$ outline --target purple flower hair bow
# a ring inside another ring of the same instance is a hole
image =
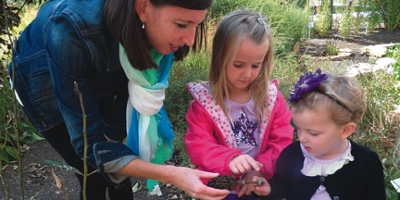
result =
[[[322,69],[318,69],[317,68],[316,73],[308,72],[303,75],[300,77],[298,82],[296,83],[294,88],[289,91],[290,96],[289,96],[288,100],[291,102],[297,102],[301,97],[303,95],[308,92],[313,90],[317,87],[322,83],[326,81],[328,77],[327,75],[322,73],[321,70]]]

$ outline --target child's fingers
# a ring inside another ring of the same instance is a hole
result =
[[[240,189],[240,190],[238,194],[238,197],[240,197],[246,193],[247,191],[247,187],[249,186],[245,185]]]
[[[265,178],[261,177],[255,175],[255,176],[252,177],[252,181],[256,181],[260,179],[262,179],[262,181],[265,181],[263,179]],[[263,182],[263,183],[264,183],[265,182]]]
[[[254,189],[252,191],[258,195],[265,196],[265,195],[269,195],[271,191],[271,189],[269,185],[267,180],[265,178],[261,178],[262,182],[263,182],[261,186],[258,186],[254,185]],[[253,177],[253,180],[258,180],[257,177]]]
[[[250,157],[251,158],[247,158],[247,163],[250,164],[251,168],[248,168],[247,170],[248,172],[252,171],[253,168],[254,170],[259,171],[260,169],[260,167],[262,167],[262,164],[257,161]],[[261,164],[261,166],[259,165]]]
[[[246,171],[244,167],[241,165],[236,165],[238,166],[234,166],[233,169],[230,170],[235,174],[241,174],[245,172]]]
[[[251,156],[247,155],[240,155],[232,159],[232,160],[229,165],[230,170],[235,174],[241,174],[247,172],[251,172],[254,168],[254,170],[259,171],[262,166],[263,168],[263,165],[259,162],[255,160]]]
[[[251,195],[251,191],[249,190],[247,190],[246,195]]]
[[[259,167],[262,168],[263,166],[263,164],[257,161],[256,161]]]
[[[250,156],[246,155],[240,155],[235,158],[230,162],[229,167],[234,174],[241,174],[246,172],[250,172],[252,169],[252,167],[247,160],[249,156],[252,159]]]
[[[251,180],[253,181],[257,181],[261,179],[262,180],[262,184],[260,185],[268,184],[268,181],[263,177],[261,177],[256,175],[252,177]]]

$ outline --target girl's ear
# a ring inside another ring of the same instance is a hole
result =
[[[136,0],[135,3],[135,10],[139,17],[142,22],[145,23],[146,21],[146,10],[148,5],[150,4],[149,0]]]
[[[354,122],[350,122],[344,125],[343,126],[342,132],[341,134],[341,138],[345,139],[347,138],[354,133],[356,126],[356,124]]]

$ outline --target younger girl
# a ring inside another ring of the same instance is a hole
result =
[[[358,199],[385,200],[385,188],[382,165],[376,153],[372,151],[367,147],[357,144],[347,138],[355,132],[356,124],[361,120],[366,108],[365,96],[361,87],[354,79],[348,77],[326,73],[317,70],[315,74],[307,73],[301,77],[288,100],[292,103],[293,122],[297,125],[298,142],[292,144],[283,151],[277,162],[277,170],[273,179],[267,183],[264,178],[264,185],[256,187],[249,186],[250,190],[254,189],[255,193],[259,195],[270,195],[262,199],[272,199],[281,198],[301,200],[318,199]]]
[[[218,26],[214,37],[212,51],[212,58],[209,76],[209,82],[197,83],[193,82],[186,85],[195,99],[191,104],[186,116],[188,127],[185,142],[188,154],[193,162],[199,169],[212,172],[217,172],[221,175],[234,175],[239,179],[249,180],[255,175],[271,179],[275,170],[275,163],[281,151],[292,142],[293,130],[290,124],[291,115],[283,95],[278,90],[277,81],[268,81],[273,62],[273,48],[271,35],[268,24],[260,13],[252,13],[245,10],[240,10],[232,13],[222,19]],[[237,199],[237,194],[231,194],[225,199]],[[246,190],[247,186],[242,189]]]

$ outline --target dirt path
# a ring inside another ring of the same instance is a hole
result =
[[[77,179],[73,172],[48,164],[46,160],[56,161],[54,162],[64,163],[63,159],[52,148],[47,141],[43,140],[30,145],[23,157],[23,173],[24,193],[25,199],[36,200],[59,200],[63,199],[78,200],[79,198],[80,187]],[[133,187],[137,182],[139,190],[134,193],[134,199],[163,200],[172,199],[174,195],[179,196],[175,187],[169,186],[168,187],[164,186],[162,189],[164,195],[160,197],[156,196],[151,196],[147,194],[147,189],[144,188],[146,180],[131,178],[131,180]],[[10,199],[20,199],[20,193],[18,183],[19,179],[18,168],[18,164],[15,162],[4,167],[6,180],[10,191]],[[57,188],[55,179],[52,174],[52,171],[62,180],[65,187],[63,191],[61,191]],[[6,195],[5,195],[2,183],[0,186],[0,200],[4,200]]]

